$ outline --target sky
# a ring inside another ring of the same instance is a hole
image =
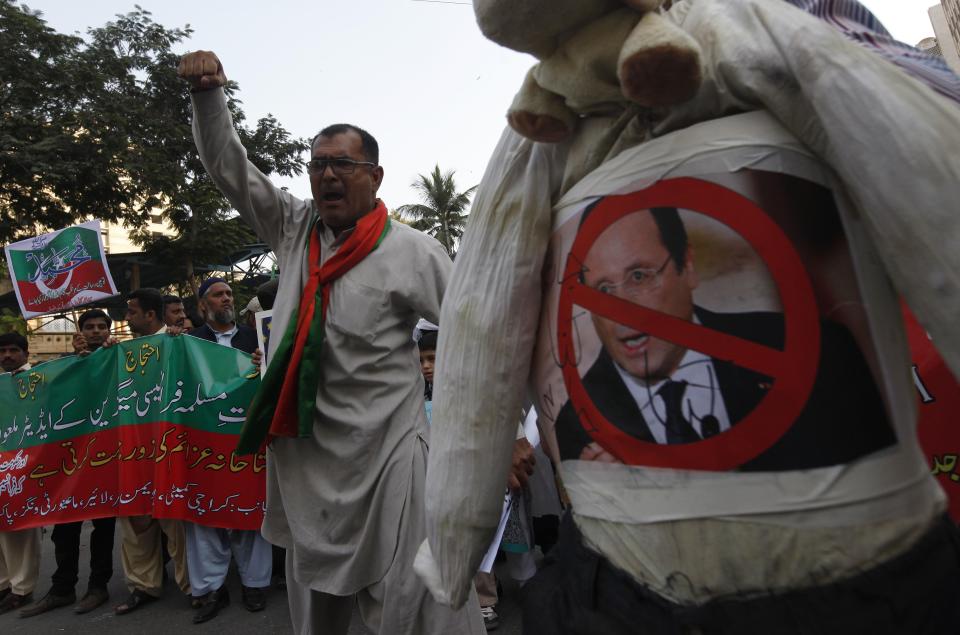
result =
[[[368,130],[378,139],[385,177],[379,193],[389,208],[420,201],[410,183],[439,164],[442,171],[453,170],[459,190],[477,185],[505,124],[504,114],[534,58],[498,46],[482,37],[475,23],[472,8],[465,0],[271,0],[267,2],[238,2],[234,0],[137,0],[156,22],[170,28],[190,25],[194,33],[178,47],[184,51],[203,49],[216,52],[229,79],[239,82],[239,98],[250,123],[270,112],[294,136],[311,137],[327,123],[350,122]],[[135,8],[132,0],[31,0],[29,8],[41,11],[49,26],[61,32],[81,34]],[[934,0],[862,0],[897,38],[912,45],[933,33],[925,7]],[[306,174],[292,179],[278,178],[274,181],[304,199],[310,196]]]

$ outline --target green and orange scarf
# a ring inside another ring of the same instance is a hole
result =
[[[276,346],[271,362],[248,411],[238,444],[237,452],[242,455],[257,452],[276,437],[309,437],[313,426],[326,314],[328,310],[332,283],[360,262],[379,246],[390,229],[390,221],[384,203],[378,199],[376,208],[361,218],[352,233],[334,254],[321,267],[319,232],[315,227],[309,235],[309,272],[297,312],[293,314],[282,338]]]

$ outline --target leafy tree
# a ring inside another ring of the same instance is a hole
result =
[[[17,312],[6,308],[0,309],[0,334],[15,332],[25,336],[27,335],[27,323]]]
[[[190,131],[191,107],[187,85],[175,76],[180,55],[172,49],[191,34],[189,27],[169,29],[152,21],[149,12],[139,8],[99,28],[89,29],[86,40],[56,33],[35,13],[8,0],[0,0],[0,43],[4,50],[0,93],[0,241],[10,241],[34,233],[39,227],[55,229],[92,217],[121,222],[134,229],[133,237],[149,255],[165,259],[196,292],[196,265],[226,263],[230,253],[255,237],[248,227],[236,220],[229,204],[214,186],[200,162]],[[300,156],[308,147],[306,140],[293,138],[271,114],[249,127],[236,95],[237,87],[233,82],[225,88],[236,128],[252,162],[265,174],[300,175]],[[150,215],[160,213],[175,230],[175,237],[154,237],[146,228]]]
[[[477,186],[472,187],[462,192],[458,192],[454,179],[455,172],[451,170],[442,174],[437,164],[429,175],[418,175],[411,186],[420,193],[421,203],[403,205],[397,208],[397,212],[412,219],[411,226],[436,238],[445,248],[452,259],[455,255],[456,247],[465,229],[471,197]]]
[[[112,124],[108,112],[96,113],[101,101],[99,87],[106,85],[106,74],[88,63],[82,54],[82,39],[54,32],[34,13],[7,0],[0,0],[0,47],[4,52],[0,62],[0,211],[0,240],[6,242],[33,233],[35,224],[50,228],[64,227],[87,214],[110,220],[121,220],[125,204],[139,196],[139,183],[124,181],[113,157],[124,155],[124,148],[117,145],[122,139],[107,133]]]

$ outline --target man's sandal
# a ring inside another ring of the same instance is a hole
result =
[[[156,600],[157,598],[141,590],[137,589],[133,591],[125,602],[115,607],[114,611],[116,615],[124,615],[132,612],[144,605]]]

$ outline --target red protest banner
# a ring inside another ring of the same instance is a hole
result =
[[[260,381],[246,353],[191,337],[158,335],[124,342],[82,358],[74,357],[51,361],[14,375],[0,375],[0,504],[0,529],[10,530],[113,515],[146,515],[174,518],[225,528],[259,529],[265,506],[265,456],[239,457],[234,452],[247,407]]]
[[[960,522],[960,446],[960,385],[954,377],[923,328],[904,303],[902,308],[909,342],[912,364],[911,371],[919,402],[918,434],[920,443],[929,462],[933,474],[947,494],[949,506],[949,513],[955,522]]]
[[[176,518],[218,527],[259,530],[265,508],[265,458],[263,454],[240,458],[234,451],[236,435],[212,433],[166,422],[154,422],[149,424],[111,428],[51,445],[36,446],[19,451],[6,461],[9,466],[33,466],[17,477],[7,472],[0,485],[13,499],[0,506],[0,528],[18,529],[113,515],[150,515],[157,518]]]

